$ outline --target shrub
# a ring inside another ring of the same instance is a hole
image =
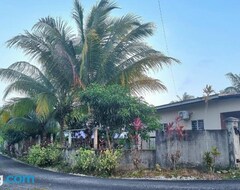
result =
[[[114,171],[118,164],[118,160],[119,160],[121,154],[119,150],[114,151],[110,150],[107,150],[102,152],[98,155],[96,155],[94,151],[90,150],[86,150],[86,149],[81,148],[77,151],[76,160],[76,164],[74,167],[74,171],[79,172],[86,174],[90,174],[88,173],[94,174],[103,175],[101,176],[111,175],[113,171]]]
[[[213,159],[211,155],[211,152],[207,151],[206,153],[205,151],[203,158],[205,166],[206,164],[207,169],[211,171],[213,167]]]
[[[27,156],[27,160],[29,164],[40,166],[52,166],[58,164],[59,160],[60,162],[61,151],[54,145],[48,145],[45,147],[43,147],[39,145],[35,145],[31,147]]]
[[[90,172],[94,170],[95,170],[95,163],[96,159],[95,152],[91,150],[88,150],[81,148],[77,151],[76,160],[76,166],[73,168],[78,172],[88,173]]]
[[[204,163],[207,167],[209,171],[214,172],[215,166],[216,158],[222,154],[219,152],[217,147],[213,147],[212,146],[211,151],[208,151],[204,153],[203,159]]]
[[[114,150],[107,150],[101,153],[100,154],[97,159],[97,164],[96,168],[98,173],[104,175],[111,175],[117,166],[118,164],[119,159],[121,155],[121,152],[118,150],[112,151]]]

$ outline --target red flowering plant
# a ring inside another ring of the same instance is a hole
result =
[[[181,157],[181,149],[179,149],[179,141],[181,141],[183,139],[184,135],[184,129],[183,131],[184,126],[180,124],[180,121],[183,119],[180,117],[176,117],[174,122],[171,122],[167,124],[166,132],[168,140],[169,140],[170,144],[167,155],[166,155],[174,170],[176,169],[176,166],[179,161]],[[175,138],[176,136],[177,138]],[[176,139],[178,138],[178,140]]]
[[[181,117],[176,117],[175,120],[175,122],[168,123],[167,126],[166,130],[168,138],[170,138],[174,135],[172,134],[177,134],[177,135],[180,141],[181,140],[182,140],[184,136],[184,126],[179,124],[181,120]],[[173,125],[176,124],[175,126]]]
[[[134,139],[135,143],[135,147],[138,148],[139,142],[139,133],[143,126],[142,122],[140,118],[141,117],[136,117],[138,118],[135,118],[132,125],[133,125],[134,129],[134,135],[131,137]]]

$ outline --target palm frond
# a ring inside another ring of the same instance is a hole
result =
[[[154,79],[150,77],[143,74],[141,76],[141,74],[129,81],[128,82],[126,85],[131,89],[132,94],[138,95],[143,94],[148,92],[165,91],[167,90],[166,86],[159,80],[158,79]]]
[[[9,66],[8,68],[19,72],[28,76],[34,79],[39,82],[43,83],[44,85],[50,89],[54,89],[53,85],[51,83],[47,77],[42,73],[40,69],[33,65],[27,62],[21,61],[23,62],[17,62]]]
[[[95,29],[98,34],[102,37],[103,37],[107,27],[108,27],[107,22],[108,17],[110,12],[114,9],[118,8],[114,2],[111,3],[110,1],[106,0],[101,0],[97,5],[93,6],[93,7],[89,15],[88,19],[86,23],[86,32],[87,32],[92,29]]]
[[[44,57],[45,60],[48,59],[51,54],[51,47],[50,45],[52,42],[47,36],[39,31],[34,33],[30,33],[29,31],[25,31],[25,34],[21,34],[14,37],[6,42],[8,47],[14,47],[22,49],[25,54],[30,56],[32,60],[33,59],[37,59],[40,60]]]
[[[38,132],[39,128],[38,129],[39,123],[37,120],[32,120],[28,118],[22,117],[15,117],[13,118],[12,119],[8,121],[7,125],[13,127],[15,129],[17,129],[21,131],[27,132],[31,134],[36,134]]]
[[[72,15],[77,25],[80,36],[81,39],[84,44],[85,41],[84,27],[83,18],[83,12],[84,10],[82,6],[79,2],[80,1],[76,0],[74,2],[74,7]]]
[[[53,39],[55,39],[64,40],[61,42],[67,41],[73,38],[74,36],[72,33],[72,28],[68,26],[66,22],[64,22],[61,18],[57,18],[55,19],[49,16],[48,17],[42,18],[33,26],[33,30],[39,31],[37,30],[39,30],[46,34]]]
[[[22,98],[14,98],[10,100],[12,105],[12,107],[11,112],[13,117],[23,117],[27,115],[31,112],[35,110],[36,104],[36,102],[31,98],[26,97]]]
[[[230,92],[234,92],[235,90],[235,93],[240,93],[240,75],[231,73],[227,73],[226,75],[230,80],[232,84],[232,87],[227,87],[229,88],[225,89],[226,93],[228,91]]]
[[[3,97],[4,99],[10,94],[13,92],[17,92],[21,94],[30,95],[28,96],[33,96],[39,93],[46,92],[52,93],[52,90],[42,85],[42,84],[35,81],[29,77],[29,79],[27,80],[22,80],[16,81],[7,86],[4,92],[5,92]]]
[[[51,94],[43,93],[39,94],[38,93],[37,101],[36,112],[38,116],[46,118],[47,117],[52,113],[57,103],[57,101],[56,97]]]

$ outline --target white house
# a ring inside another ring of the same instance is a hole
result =
[[[165,105],[157,106],[156,109],[160,116],[161,122],[166,128],[169,123],[175,123],[173,125],[184,126],[183,130],[209,130],[224,129],[226,128],[225,119],[231,117],[240,118],[240,94],[224,95],[217,94],[208,97],[207,102],[204,97],[201,97],[184,101],[167,104]]]

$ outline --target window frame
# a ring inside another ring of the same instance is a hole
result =
[[[205,130],[204,121],[203,119],[198,119],[196,120],[191,120],[191,126],[192,130],[197,131],[201,131]]]

